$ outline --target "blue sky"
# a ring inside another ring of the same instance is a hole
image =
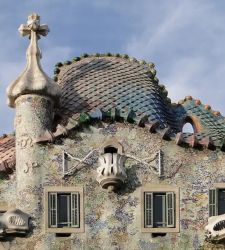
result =
[[[20,24],[25,23],[29,14],[35,12],[42,16],[41,22],[49,25],[50,32],[47,38],[42,38],[39,43],[43,55],[42,66],[49,75],[53,76],[54,65],[58,62],[68,60],[83,53],[107,52],[127,54],[134,57],[155,63],[159,80],[166,86],[172,101],[176,102],[189,94],[206,104],[210,104],[214,110],[219,110],[224,116],[225,112],[225,81],[224,77],[225,73],[225,0],[214,1],[210,0],[101,0],[41,0],[37,1],[31,0],[25,0],[18,3],[12,0],[6,1],[0,0],[0,118],[0,134],[13,131],[13,122],[14,110],[7,107],[5,89],[20,73],[25,66],[25,54],[28,43],[28,38],[21,38],[17,30]]]

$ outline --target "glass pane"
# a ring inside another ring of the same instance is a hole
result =
[[[225,214],[225,189],[219,189],[218,192],[218,215]]]
[[[71,208],[70,201],[70,194],[58,194],[58,227],[69,227],[71,223],[70,222],[70,206]]]
[[[153,196],[153,208],[154,212],[153,217],[153,227],[165,227],[165,194],[159,194],[155,193]]]

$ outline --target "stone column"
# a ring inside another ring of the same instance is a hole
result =
[[[50,98],[32,94],[26,94],[28,95],[23,95],[16,99],[16,115],[15,119],[16,139],[16,167],[17,189],[16,191],[17,195],[17,207],[23,211],[38,219],[43,214],[42,203],[43,193],[42,182],[43,168],[45,168],[45,162],[47,154],[46,147],[40,145],[34,142],[37,138],[44,133],[46,129],[51,130],[53,114],[53,102]]]
[[[27,65],[21,75],[14,81],[10,85],[7,90],[9,107],[16,107],[15,127],[16,131],[16,166],[17,188],[16,192],[17,196],[17,208],[29,214],[33,217],[34,226],[40,228],[43,217],[43,186],[42,188],[43,170],[47,167],[45,163],[48,155],[45,146],[37,145],[36,139],[44,134],[46,130],[51,131],[54,111],[54,107],[58,102],[60,94],[60,88],[52,79],[48,77],[41,67],[40,61],[41,53],[37,43],[41,36],[46,36],[49,30],[47,25],[40,25],[40,17],[34,13],[28,17],[27,25],[21,25],[19,29],[22,36],[28,36],[31,41],[27,50]]]

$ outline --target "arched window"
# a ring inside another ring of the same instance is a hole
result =
[[[184,124],[182,130],[183,133],[194,133],[194,129],[192,124],[189,122],[188,122]]]
[[[110,139],[109,139],[104,143],[103,144],[101,147],[100,153],[103,154],[110,153],[112,154],[117,153],[121,155],[123,154],[123,147],[118,141],[113,138],[112,138]]]
[[[104,154],[107,153],[112,153],[110,154],[117,153],[118,152],[118,148],[116,148],[112,146],[108,146],[104,148]]]
[[[181,131],[184,133],[197,133],[201,131],[201,125],[199,119],[196,117],[192,117],[188,116],[183,120],[182,127]]]

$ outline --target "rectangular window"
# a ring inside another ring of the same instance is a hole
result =
[[[46,203],[45,201],[46,207],[46,221],[47,231],[59,233],[68,233],[79,232],[83,230],[83,190],[81,189],[65,187],[60,188],[56,187],[48,187],[45,191]]]
[[[143,198],[142,201],[142,231],[145,232],[159,233],[174,232],[179,232],[179,188],[172,187],[165,185],[148,185],[143,187],[142,194]]]
[[[225,214],[225,188],[217,188],[209,190],[209,216],[215,216],[223,214]]]
[[[145,215],[145,227],[161,228],[166,227],[174,227],[175,212],[174,205],[174,196],[175,194],[171,192],[165,192],[160,193],[152,192],[146,192],[144,193],[145,197],[144,211]]]
[[[55,227],[59,228],[68,227],[79,227],[79,212],[80,208],[79,203],[79,194],[78,192],[76,192],[71,193],[49,193],[49,227]]]

